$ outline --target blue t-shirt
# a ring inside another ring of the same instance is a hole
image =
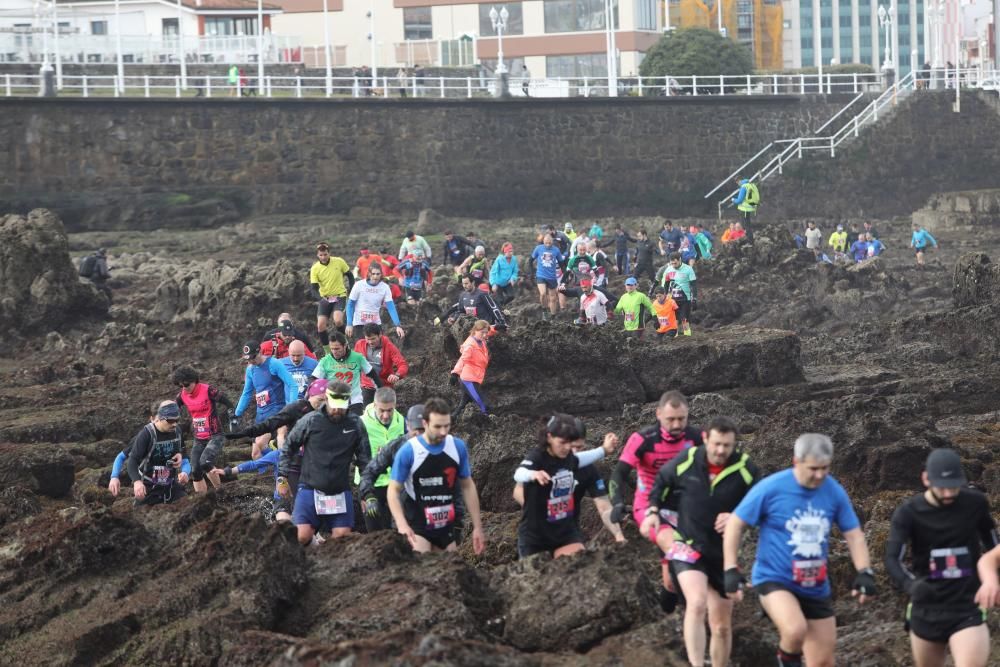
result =
[[[410,476],[414,461],[414,453],[411,440],[403,444],[394,458],[391,468],[391,479],[404,485]],[[471,478],[471,469],[466,444],[460,438],[451,437],[459,454],[459,462],[458,477],[462,479]],[[441,454],[445,448],[445,439],[436,445],[430,445],[422,435],[415,438],[432,454]]]
[[[278,360],[284,366],[295,381],[299,399],[305,398],[306,392],[309,385],[313,380],[312,374],[318,363],[316,359],[306,356],[297,367],[294,363],[289,355]]]
[[[536,262],[536,277],[540,279],[549,280],[553,281],[557,279],[557,270],[559,263],[563,261],[564,256],[560,250],[554,245],[550,247],[540,244],[533,250],[532,257]]]
[[[767,477],[753,486],[733,512],[748,525],[760,527],[757,555],[753,568],[752,581],[754,587],[766,582],[779,583],[798,595],[821,598],[830,596],[827,568],[830,530],[834,522],[843,533],[858,528],[860,523],[842,486],[831,476],[827,476],[818,489],[807,489],[797,482],[790,468]]]

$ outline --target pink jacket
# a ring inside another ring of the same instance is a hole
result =
[[[489,353],[486,343],[478,341],[475,337],[470,335],[461,348],[461,355],[452,372],[459,374],[461,380],[471,382],[482,383],[489,363]]]

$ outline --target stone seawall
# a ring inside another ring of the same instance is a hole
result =
[[[0,99],[0,144],[7,157],[0,179],[0,208],[22,211],[43,205],[60,213],[69,229],[210,225],[250,213],[294,212],[345,213],[357,208],[412,214],[426,207],[448,214],[473,216],[623,214],[710,215],[715,203],[702,197],[724,177],[769,142],[812,132],[841,108],[850,96],[812,97],[521,100],[501,101],[368,100]],[[1000,135],[1000,114],[973,98],[960,116],[943,113],[941,104],[904,104],[884,125],[899,131],[868,130],[850,160],[819,158],[799,166],[800,175],[764,184],[762,214],[836,213],[838,207],[882,197],[879,210],[903,216],[921,206],[911,188],[903,198],[884,195],[899,184],[959,189],[997,178],[1000,156],[993,138]],[[906,147],[881,145],[906,140]]]

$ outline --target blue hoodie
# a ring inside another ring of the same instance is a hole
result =
[[[911,246],[918,250],[926,247],[929,241],[936,249],[937,245],[937,241],[931,234],[924,229],[920,228],[912,233],[911,242]]]
[[[504,254],[500,254],[496,259],[491,267],[489,279],[490,284],[496,286],[508,286],[517,280],[519,271],[518,258],[512,255],[511,260],[508,261]]]

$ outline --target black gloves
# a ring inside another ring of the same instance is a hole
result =
[[[236,430],[239,427],[240,421],[239,417],[232,416],[229,423],[231,432]]]
[[[693,311],[697,310],[697,299],[692,299],[691,304],[691,310]]]
[[[459,375],[455,373],[450,374],[449,384],[452,386],[457,386],[457,385],[459,381]]]
[[[625,515],[625,505],[620,503],[614,505],[611,512],[610,517],[610,521],[616,524],[620,524]]]
[[[743,589],[746,583],[746,579],[745,578],[738,568],[730,568],[725,571],[724,576],[724,581],[725,593],[730,594],[735,593]]]
[[[663,611],[667,614],[673,613],[676,608],[678,600],[677,594],[668,590],[664,587],[661,587],[659,594],[659,603]]]
[[[865,569],[858,571],[851,588],[852,592],[857,591],[860,595],[871,596],[877,595],[877,589],[873,571],[870,567]]]

